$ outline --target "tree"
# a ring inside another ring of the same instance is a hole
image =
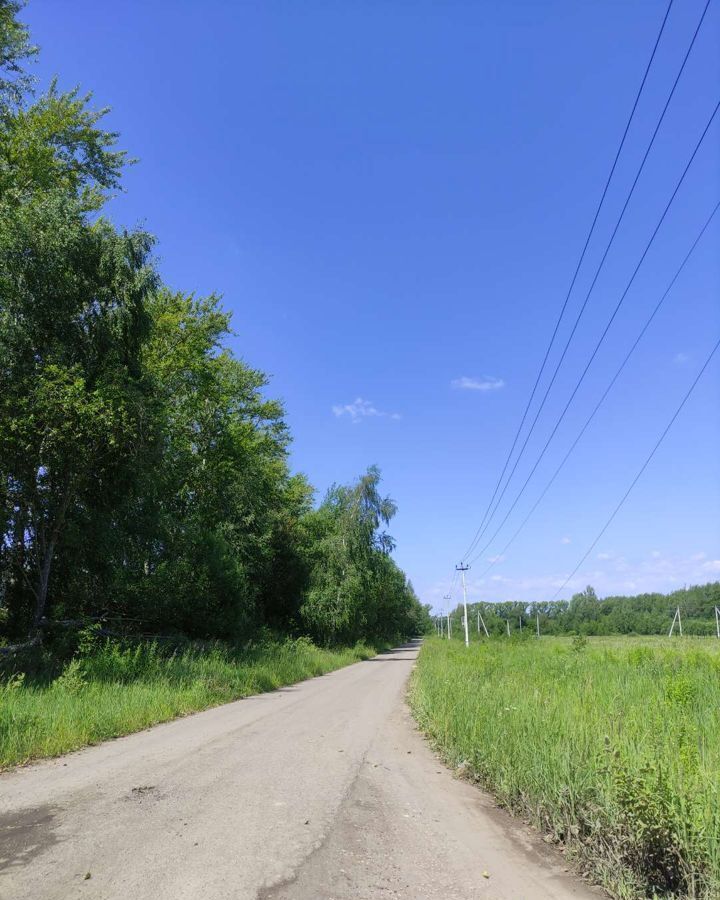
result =
[[[45,613],[51,567],[71,509],[76,504],[96,502],[98,496],[116,494],[132,467],[132,458],[142,439],[143,387],[139,364],[140,346],[149,325],[143,304],[157,281],[148,257],[152,241],[146,233],[118,233],[103,219],[89,225],[79,204],[62,192],[52,191],[22,204],[0,200],[0,461],[3,486],[5,542],[11,545],[16,617],[37,627]],[[21,583],[33,593],[33,614],[19,608],[27,592]]]
[[[20,22],[17,17],[24,4],[18,0],[0,0],[0,110],[18,104],[31,88],[33,82],[24,69],[24,63],[37,54],[37,48],[31,44],[27,27]]]
[[[320,507],[307,517],[306,526],[312,534],[309,590],[301,611],[303,620],[315,636],[326,643],[348,642],[364,637],[386,637],[413,634],[415,628],[425,627],[419,602],[405,578],[389,556],[395,543],[385,529],[396,512],[395,502],[379,493],[380,470],[373,466],[351,486],[332,486]]]
[[[334,487],[317,510],[312,508],[313,490],[303,476],[290,474],[287,462],[289,435],[281,403],[265,397],[268,379],[228,350],[229,320],[217,297],[198,298],[161,287],[152,259],[153,238],[147,232],[117,230],[102,214],[106,201],[119,186],[127,155],[117,148],[117,134],[103,129],[104,110],[92,110],[89,95],[59,91],[55,83],[37,97],[25,66],[36,52],[18,16],[22,3],[0,0],[0,610],[16,634],[29,629],[37,639],[51,610],[57,619],[100,615],[147,630],[181,632],[192,637],[242,639],[266,624],[285,630],[309,629],[326,642],[412,633],[427,627],[427,614],[390,555],[394,545],[385,528],[396,511],[393,502],[379,493],[379,471],[373,467],[351,487]]]

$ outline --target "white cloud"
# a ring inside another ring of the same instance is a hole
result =
[[[373,417],[384,417],[396,420],[401,418],[400,413],[390,413],[382,411],[376,408],[371,401],[358,397],[352,403],[341,405],[333,405],[332,411],[336,417],[348,416],[354,424],[361,422],[364,418]]]
[[[678,352],[674,357],[673,362],[678,365],[682,365],[686,363],[690,360],[690,356],[687,354],[682,352]]]
[[[463,376],[452,381],[451,386],[456,389],[487,392],[501,389],[505,383],[502,379],[492,376],[486,375],[480,378],[474,377]]]
[[[626,595],[650,592],[666,593],[686,585],[701,584],[720,578],[720,558],[708,558],[707,554],[697,553],[685,556],[653,555],[656,551],[629,560],[621,555],[608,554],[611,558],[605,561],[602,569],[589,561],[589,567],[576,574],[558,595],[565,600],[588,585],[593,585],[599,596]],[[542,600],[549,600],[563,584],[568,573],[562,570],[544,574],[514,572],[512,554],[509,561],[498,561],[506,575],[498,572],[468,579],[468,602],[523,601],[527,603]],[[438,610],[445,609],[444,594],[453,593],[452,608],[462,599],[461,589],[448,579],[437,582],[421,595]]]
[[[602,552],[597,554],[597,560],[602,561],[606,561],[612,559],[612,554],[606,552]]]
[[[561,544],[567,545],[571,543],[571,538],[568,536],[563,536],[560,541]]]
[[[597,557],[609,556],[601,569],[596,563],[580,570],[561,591],[560,597],[567,599],[590,584],[594,586],[599,596],[624,595],[658,591],[665,593],[687,585],[700,584],[720,578],[720,558],[709,558],[700,554],[684,556],[654,555],[659,551],[650,551],[645,555],[630,560],[625,556],[599,553]],[[468,585],[468,599],[494,601],[517,600],[528,602],[550,599],[563,584],[568,572],[558,571],[552,574],[517,573],[510,568],[513,562],[510,558],[502,564],[505,573],[473,579]]]

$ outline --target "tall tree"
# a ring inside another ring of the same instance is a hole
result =
[[[149,324],[144,305],[157,280],[148,258],[152,241],[146,233],[119,234],[104,220],[89,224],[77,201],[61,190],[48,192],[23,203],[0,201],[0,469],[4,486],[6,545],[10,540],[15,568],[15,597],[24,596],[19,582],[30,588],[34,599],[31,621],[37,627],[45,613],[50,574],[57,547],[74,504],[95,502],[99,495],[116,492],[132,468],[133,453],[143,436],[143,388],[138,355]]]
[[[31,44],[27,27],[19,21],[18,15],[25,4],[19,0],[0,0],[0,111],[18,103],[31,90],[32,80],[23,65],[37,53],[37,48]]]

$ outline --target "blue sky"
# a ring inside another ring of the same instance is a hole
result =
[[[429,3],[425,2],[132,2],[32,0],[23,14],[43,52],[37,70],[43,82],[57,72],[62,86],[91,89],[130,153],[139,158],[109,211],[118,224],[143,223],[159,237],[159,269],[171,287],[199,293],[220,292],[234,317],[234,351],[272,376],[270,392],[284,400],[294,439],[291,464],[322,490],[377,463],[400,511],[391,528],[398,541],[396,556],[424,600],[439,606],[456,562],[475,532],[514,434],[568,285],[666,6],[665,0]],[[506,529],[469,572],[470,599],[548,599],[564,581],[609,515],[669,419],[720,332],[719,213],[597,418],[521,536],[485,578],[480,575],[539,494],[720,196],[720,121],[715,122],[574,404]],[[720,578],[720,357],[708,371],[626,506],[563,594],[591,582],[601,594],[669,588]],[[519,472],[518,488],[539,451],[641,253],[720,94],[720,6],[709,12],[616,240]],[[571,321],[585,294],[704,5],[704,0],[676,0],[571,305]]]

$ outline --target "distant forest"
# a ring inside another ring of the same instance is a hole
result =
[[[647,593],[631,596],[610,596],[600,599],[591,585],[570,599],[526,604],[520,602],[482,603],[469,605],[470,625],[475,632],[478,626],[477,612],[481,615],[490,634],[506,634],[508,622],[512,632],[519,632],[520,628],[535,630],[539,618],[541,634],[620,635],[656,635],[668,633],[676,610],[679,606],[684,635],[716,635],[715,606],[720,607],[720,582],[711,582],[703,585],[693,586],[667,594]],[[462,621],[462,604],[452,614],[453,629],[460,629]]]

